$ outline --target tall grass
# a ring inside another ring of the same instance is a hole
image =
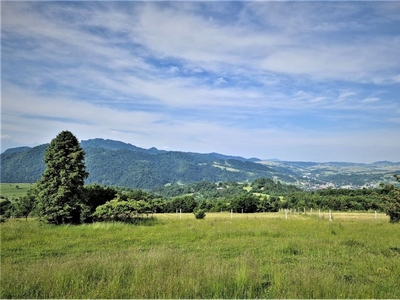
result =
[[[1,225],[1,298],[398,298],[400,294],[400,229],[398,225],[389,224],[387,218],[374,219],[369,213],[365,218],[356,218],[331,221],[310,216],[298,216],[285,220],[283,214],[268,214],[236,215],[230,220],[230,214],[208,214],[204,220],[196,220],[192,214],[184,214],[180,220],[179,214],[161,215],[149,226],[143,225],[135,226],[116,223],[100,223],[78,226],[59,226],[42,225],[34,221],[11,220]]]

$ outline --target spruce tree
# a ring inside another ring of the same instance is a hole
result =
[[[82,222],[87,209],[85,205],[84,192],[84,181],[88,174],[86,171],[84,160],[85,154],[81,147],[77,138],[70,131],[62,131],[51,142],[45,153],[45,160],[46,168],[37,186],[39,192],[38,207],[41,219],[53,224],[78,223]]]

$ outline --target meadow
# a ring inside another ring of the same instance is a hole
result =
[[[8,198],[10,200],[14,198],[18,198],[25,195],[29,189],[29,188],[33,186],[35,184],[29,183],[0,183],[0,196]]]
[[[225,213],[207,213],[206,219],[198,220],[191,214],[161,214],[138,225],[115,223],[97,223],[78,226],[56,226],[41,224],[34,219],[11,219],[1,225],[1,289],[0,298],[400,298],[400,228],[398,224],[390,224],[385,214],[363,213],[335,213],[332,222],[325,211],[319,219],[318,213],[302,215],[289,215],[287,220],[284,213],[233,214]]]

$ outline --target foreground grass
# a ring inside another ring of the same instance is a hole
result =
[[[195,220],[192,214],[174,214],[157,216],[157,220],[145,225],[134,226],[116,223],[101,223],[79,226],[56,226],[41,225],[35,221],[10,220],[1,225],[1,298],[398,298],[400,294],[400,226],[388,223],[387,217],[381,215],[375,220],[373,214],[359,214],[350,218],[336,218],[332,221],[314,216],[292,216],[286,220],[283,214],[236,214],[232,220],[229,213],[210,214],[203,220]]]

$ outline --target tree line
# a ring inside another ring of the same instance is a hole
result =
[[[79,224],[97,221],[117,221],[134,223],[155,213],[172,213],[180,211],[186,213],[196,213],[196,217],[207,212],[232,211],[240,213],[273,212],[287,208],[297,209],[306,208],[317,208],[341,211],[355,210],[360,211],[377,210],[386,212],[389,216],[391,222],[400,222],[400,187],[392,185],[382,185],[380,189],[362,189],[358,190],[340,189],[328,189],[311,192],[304,191],[292,185],[283,184],[268,178],[259,178],[250,183],[224,182],[213,183],[208,181],[203,181],[185,185],[176,184],[159,187],[151,191],[126,189],[95,184],[85,185],[85,180],[88,176],[84,162],[85,154],[75,136],[70,131],[63,131],[52,140],[45,153],[45,159],[46,167],[41,178],[34,187],[24,196],[13,202],[6,199],[0,200],[0,215],[4,217],[27,217],[31,215],[38,216],[42,221],[53,224]],[[396,176],[397,181],[400,182],[400,178]]]

